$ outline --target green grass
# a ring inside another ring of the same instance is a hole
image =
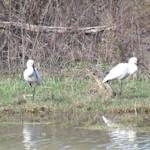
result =
[[[62,102],[65,103],[71,103],[74,101],[83,101],[88,98],[88,90],[92,85],[92,80],[76,80],[69,78],[60,78],[56,77],[58,78],[48,78],[43,80],[41,84],[41,85],[36,87],[36,94],[34,102],[36,103],[38,101],[52,101],[56,103]],[[27,95],[32,94],[32,90],[33,90],[26,82],[22,80],[17,78],[13,79],[5,79],[5,78],[0,81],[0,103],[3,104],[7,104],[15,102],[16,98],[21,97],[24,95]],[[31,101],[33,97],[29,97],[29,101]]]
[[[37,104],[41,102],[44,103],[48,103],[58,105],[63,108],[67,109],[68,106],[74,107],[72,106],[78,107],[85,111],[88,110],[95,111],[108,112],[118,110],[126,112],[130,109],[135,109],[135,107],[146,107],[150,105],[150,81],[148,80],[130,80],[130,82],[127,78],[123,83],[123,94],[120,96],[115,97],[104,101],[102,97],[97,92],[93,92],[92,89],[94,88],[95,82],[93,79],[87,78],[83,79],[66,77],[56,77],[50,78],[50,77],[43,80],[41,85],[36,87],[36,94],[34,102],[31,95],[27,99],[27,102],[31,102]],[[18,98],[23,98],[24,95],[30,95],[32,94],[32,89],[25,81],[18,78],[10,79],[11,78],[5,79],[5,78],[0,81],[0,102],[1,106],[2,106],[15,103]],[[116,91],[118,91],[119,87],[117,82],[114,82],[113,85],[114,86]]]
[[[36,91],[35,100],[32,100],[32,96],[26,96],[28,95],[32,95],[32,88],[22,79],[18,77],[9,78],[5,77],[1,78],[0,83],[0,119],[4,113],[9,114],[24,112],[35,114],[38,114],[43,117],[48,116],[47,118],[51,120],[61,118],[65,120],[73,120],[78,123],[83,123],[84,121],[88,124],[97,124],[99,120],[99,116],[103,115],[112,114],[116,115],[119,114],[124,114],[128,113],[133,114],[150,114],[150,80],[145,80],[142,78],[135,80],[124,79],[123,84],[123,92],[121,96],[111,97],[106,99],[97,92],[97,85],[95,81],[92,77],[89,77],[87,72],[79,65],[74,67],[64,71],[61,75],[53,76],[44,76],[41,85],[36,87]],[[112,86],[114,87],[115,91],[119,91],[119,86],[117,81],[113,81]],[[19,100],[25,100],[27,103],[18,104]]]

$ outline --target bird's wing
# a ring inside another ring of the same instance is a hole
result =
[[[34,67],[34,72],[37,79],[39,82],[41,79],[41,75],[36,67],[35,69]]]
[[[34,76],[34,72],[31,72],[28,76],[28,77],[32,78]]]
[[[123,75],[126,75],[128,72],[128,64],[126,63],[121,63],[115,66],[115,67],[110,70],[110,71],[106,76],[103,81],[104,82],[109,81],[107,80],[112,80],[118,78]]]

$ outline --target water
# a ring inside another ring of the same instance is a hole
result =
[[[67,129],[59,127],[53,127],[49,125],[35,124],[11,125],[13,124],[1,124],[0,127],[0,150],[150,150],[150,130],[144,131],[137,131],[129,129],[118,129],[120,128],[112,129],[107,131],[95,130],[94,131],[81,129],[77,129],[67,128]]]

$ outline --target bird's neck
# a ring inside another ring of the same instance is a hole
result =
[[[32,66],[30,66],[26,68],[28,69],[26,70],[34,71],[34,68]]]
[[[129,67],[133,68],[131,67],[136,67],[138,66],[134,63],[129,63]]]
[[[136,64],[134,63],[129,63],[128,72],[130,75],[136,72],[137,70],[138,69]]]

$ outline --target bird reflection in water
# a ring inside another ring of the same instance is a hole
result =
[[[136,131],[133,130],[125,127],[121,127],[120,125],[116,124],[112,121],[108,119],[104,116],[102,118],[104,122],[107,126],[111,128],[109,132],[108,133],[109,136],[111,140],[110,139],[110,144],[108,144],[107,149],[111,149],[115,148],[120,150],[124,149],[131,150],[137,150],[138,148],[138,144],[136,142],[137,139],[136,135]]]
[[[33,132],[30,125],[26,124],[25,125],[24,123],[22,132],[23,136],[23,140],[24,148],[26,150],[38,150],[35,148],[35,144],[34,144],[32,132]]]

